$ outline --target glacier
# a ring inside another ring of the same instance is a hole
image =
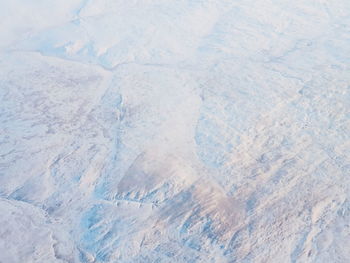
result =
[[[0,0],[0,263],[116,263],[210,262],[217,263],[320,263],[324,262],[347,263],[350,258],[350,2],[346,0],[325,1],[321,0],[176,0],[59,0]]]

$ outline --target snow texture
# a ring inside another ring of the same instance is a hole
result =
[[[234,0],[4,0],[0,1],[0,263],[7,263],[134,263],[199,262],[232,263],[350,263],[350,0]]]

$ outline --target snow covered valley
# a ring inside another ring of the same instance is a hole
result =
[[[349,263],[350,257],[350,0],[344,0],[102,0],[0,0],[0,263],[161,263],[166,262],[203,263]]]

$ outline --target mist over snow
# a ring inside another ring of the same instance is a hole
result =
[[[0,0],[0,263],[7,263],[319,263],[349,263],[350,256],[350,0],[43,0]]]

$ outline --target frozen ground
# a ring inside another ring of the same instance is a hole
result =
[[[350,256],[350,0],[83,0],[0,0],[0,263],[60,262],[105,263],[161,263],[165,262],[270,263],[306,262],[349,263]]]

